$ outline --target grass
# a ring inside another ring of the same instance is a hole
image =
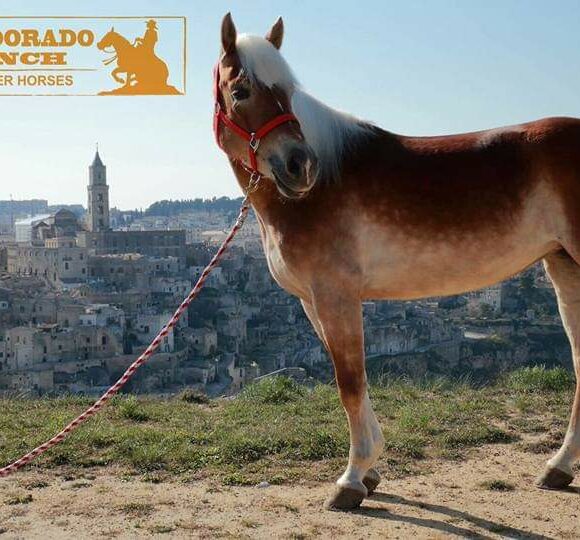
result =
[[[260,383],[248,386],[241,395],[242,399],[259,403],[268,404],[282,404],[295,401],[305,394],[305,388],[299,385],[291,379],[283,377],[271,377],[262,380]]]
[[[43,489],[49,486],[49,483],[45,481],[41,480],[30,480],[32,481],[27,481],[23,483],[23,487],[29,490],[39,489]]]
[[[119,408],[122,416],[130,420],[138,422],[144,422],[150,420],[150,416],[142,409],[134,396],[130,396],[130,397],[123,401]],[[106,445],[106,438],[102,444]]]
[[[167,525],[154,525],[149,528],[149,531],[153,534],[168,534],[174,531],[175,531],[176,527],[175,526]]]
[[[543,366],[535,366],[533,367],[523,368],[513,372],[507,377],[507,383],[508,387],[520,392],[533,392],[558,391],[563,389],[572,388],[574,385],[574,379],[572,374],[563,368],[559,368],[547,369]]]
[[[559,434],[559,436],[555,437],[554,436],[544,437],[538,440],[524,444],[522,447],[525,451],[532,453],[539,454],[546,454],[553,453],[560,448],[564,439],[564,434]]]
[[[210,476],[227,485],[252,485],[264,480],[273,483],[329,479],[335,477],[344,464],[348,453],[348,431],[344,412],[333,387],[321,384],[310,390],[287,379],[273,378],[248,387],[235,399],[206,401],[181,395],[171,399],[116,397],[107,408],[62,443],[34,463],[39,468],[116,466],[125,474],[139,474],[146,481],[160,483],[171,475],[181,475],[184,479]],[[526,368],[511,375],[496,386],[474,388],[466,381],[439,380],[416,382],[398,380],[371,385],[370,394],[386,440],[383,463],[387,464],[390,477],[401,476],[422,470],[431,458],[462,459],[471,448],[486,444],[503,444],[515,441],[522,432],[548,433],[566,424],[572,397],[571,378],[558,369]],[[31,400],[15,399],[0,400],[0,463],[7,463],[50,437],[90,404],[87,398],[68,397]]]
[[[153,512],[155,508],[153,504],[145,503],[132,502],[124,505],[119,509],[128,516],[135,518],[140,518],[148,516]]]
[[[30,494],[22,494],[24,495],[16,494],[18,495],[13,495],[8,497],[6,501],[7,506],[8,505],[12,505],[27,504],[33,501],[33,496]]]

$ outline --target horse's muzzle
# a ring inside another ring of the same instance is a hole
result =
[[[318,173],[318,167],[316,157],[310,148],[304,144],[293,144],[285,153],[284,159],[277,155],[272,155],[268,160],[271,167],[275,183],[280,193],[287,198],[301,198],[307,195],[315,184]]]

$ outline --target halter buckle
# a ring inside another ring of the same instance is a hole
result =
[[[260,144],[260,139],[256,139],[256,133],[252,132],[250,135],[249,145],[253,152],[256,152]]]

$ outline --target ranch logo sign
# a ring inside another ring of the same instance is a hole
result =
[[[0,96],[46,96],[81,95],[85,96],[152,95],[185,95],[186,17],[145,17],[0,17]]]

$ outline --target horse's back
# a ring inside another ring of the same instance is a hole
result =
[[[520,145],[524,147],[545,143],[569,141],[575,140],[580,142],[580,119],[571,117],[549,117],[530,122],[471,132],[440,136],[412,137],[394,135],[404,147],[417,154],[427,154],[436,152],[440,154],[467,153],[476,153],[501,146]]]

